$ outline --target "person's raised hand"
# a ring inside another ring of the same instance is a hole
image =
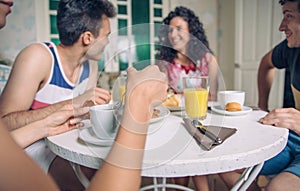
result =
[[[144,104],[151,104],[151,106],[156,106],[162,103],[167,97],[167,87],[168,89],[167,83],[166,76],[164,73],[160,72],[158,67],[155,65],[151,65],[140,71],[138,71],[132,67],[127,70],[128,75],[126,87],[126,94],[125,98],[127,102],[135,102],[137,98],[141,98],[142,99]]]
[[[148,124],[152,116],[153,110],[154,107],[162,103],[167,97],[167,90],[168,86],[165,74],[159,71],[159,68],[155,65],[151,65],[138,72],[135,68],[129,68],[127,71],[128,76],[127,78],[125,98],[125,102],[123,114],[121,122],[122,126],[129,131],[142,134],[146,133],[147,131]]]

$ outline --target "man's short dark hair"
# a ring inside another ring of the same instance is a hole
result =
[[[279,4],[282,5],[283,5],[288,2],[298,2],[298,12],[300,12],[300,0],[279,0]]]
[[[107,0],[60,0],[57,11],[57,25],[59,34],[59,38],[62,44],[68,46],[72,45],[77,41],[81,34],[89,30],[93,35],[97,37],[99,35],[99,31],[102,25],[102,16],[105,15],[110,18],[114,17],[116,14],[115,8],[112,3]]]

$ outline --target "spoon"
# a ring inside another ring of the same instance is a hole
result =
[[[202,134],[207,136],[209,138],[214,141],[214,144],[220,144],[224,141],[222,139],[218,137],[214,134],[206,129],[202,124],[200,121],[196,120],[192,120],[192,125],[196,127]]]

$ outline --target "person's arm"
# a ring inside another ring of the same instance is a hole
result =
[[[266,111],[268,111],[268,103],[269,95],[273,81],[275,72],[275,68],[272,62],[272,54],[273,50],[271,50],[263,57],[260,63],[258,71],[257,86],[258,84],[258,107],[263,110]]]
[[[105,161],[92,180],[88,190],[98,190],[113,191],[117,190],[130,191],[139,190],[141,179],[141,169],[148,126],[150,120],[152,116],[153,106],[162,103],[162,101],[166,99],[167,93],[167,89],[166,76],[159,72],[158,68],[155,66],[150,66],[140,72],[136,72],[136,70],[132,68],[128,70],[128,82],[127,86],[125,107],[121,122],[121,125],[112,148]]]
[[[51,69],[51,65],[52,59],[49,53],[46,49],[42,44],[32,44],[25,48],[20,53],[17,57],[14,64],[8,81],[5,88],[1,95],[0,100],[0,115],[3,119],[10,129],[18,128],[27,124],[33,121],[41,119],[45,117],[49,114],[61,107],[61,105],[57,105],[50,107],[44,109],[39,111],[21,112],[29,109],[36,93],[48,79]],[[18,111],[22,111],[17,114]]]
[[[1,155],[0,170],[0,190],[35,190],[52,191],[59,190],[51,177],[46,175],[28,155],[14,142],[12,138],[9,134],[4,124],[0,120],[0,149]]]
[[[82,126],[81,119],[80,117],[89,111],[89,107],[83,108],[74,108],[73,105],[66,105],[58,111],[52,114],[41,120],[36,121],[18,129],[11,131],[11,134],[14,139],[20,146],[20,147],[24,148],[37,141],[48,136],[51,136],[63,133]]]
[[[167,76],[167,84],[168,82],[168,76],[167,65],[167,61],[159,60],[154,63],[158,66],[159,70]]]
[[[83,94],[76,98],[64,101],[36,110],[29,110],[37,92],[47,81],[49,77],[52,65],[52,59],[50,54],[42,44],[34,44],[27,47],[23,50],[20,53],[17,57],[6,86],[0,97],[0,115],[3,121],[10,130],[13,130],[27,125],[35,121],[40,120],[46,117],[50,114],[56,111],[65,105],[70,104],[83,104],[90,99],[93,104],[102,104],[107,103],[111,100],[110,91],[95,87],[95,80],[97,77],[96,69],[92,69],[93,80],[88,90]]]
[[[150,66],[138,73],[134,68],[128,69],[128,78],[125,108],[120,127],[114,144],[106,160],[93,178],[88,190],[113,191],[117,190],[130,191],[138,190],[141,182],[141,169],[148,125],[153,111],[153,106],[158,105],[167,98],[167,89],[166,76],[160,72],[156,66]],[[5,125],[0,122],[0,152],[5,154],[1,157],[0,170],[0,190],[46,190],[53,191],[58,189],[53,180],[42,171],[33,160],[28,157],[25,153],[13,140],[6,129]]]
[[[291,130],[298,134],[300,137],[300,126],[299,128],[300,120],[300,111],[294,108],[279,108],[273,110],[264,117],[259,120],[262,124],[270,125],[274,125],[274,126],[286,128]]]
[[[209,70],[210,88],[209,92],[210,92],[209,96],[209,100],[211,101],[215,101],[217,100],[218,84],[218,71],[219,69],[218,64],[216,58],[212,55],[210,53],[210,63],[208,64]]]

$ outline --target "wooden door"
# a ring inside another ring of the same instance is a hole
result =
[[[246,91],[246,97],[245,104],[247,105],[256,106],[258,102],[257,77],[257,72],[261,58],[279,42],[282,40],[283,35],[278,30],[282,15],[281,12],[281,8],[277,0],[235,0],[235,20],[236,24],[235,31],[235,55],[234,88],[238,90],[242,90]],[[270,109],[282,106],[283,97],[284,71],[277,71],[275,80],[272,87],[269,103]]]

